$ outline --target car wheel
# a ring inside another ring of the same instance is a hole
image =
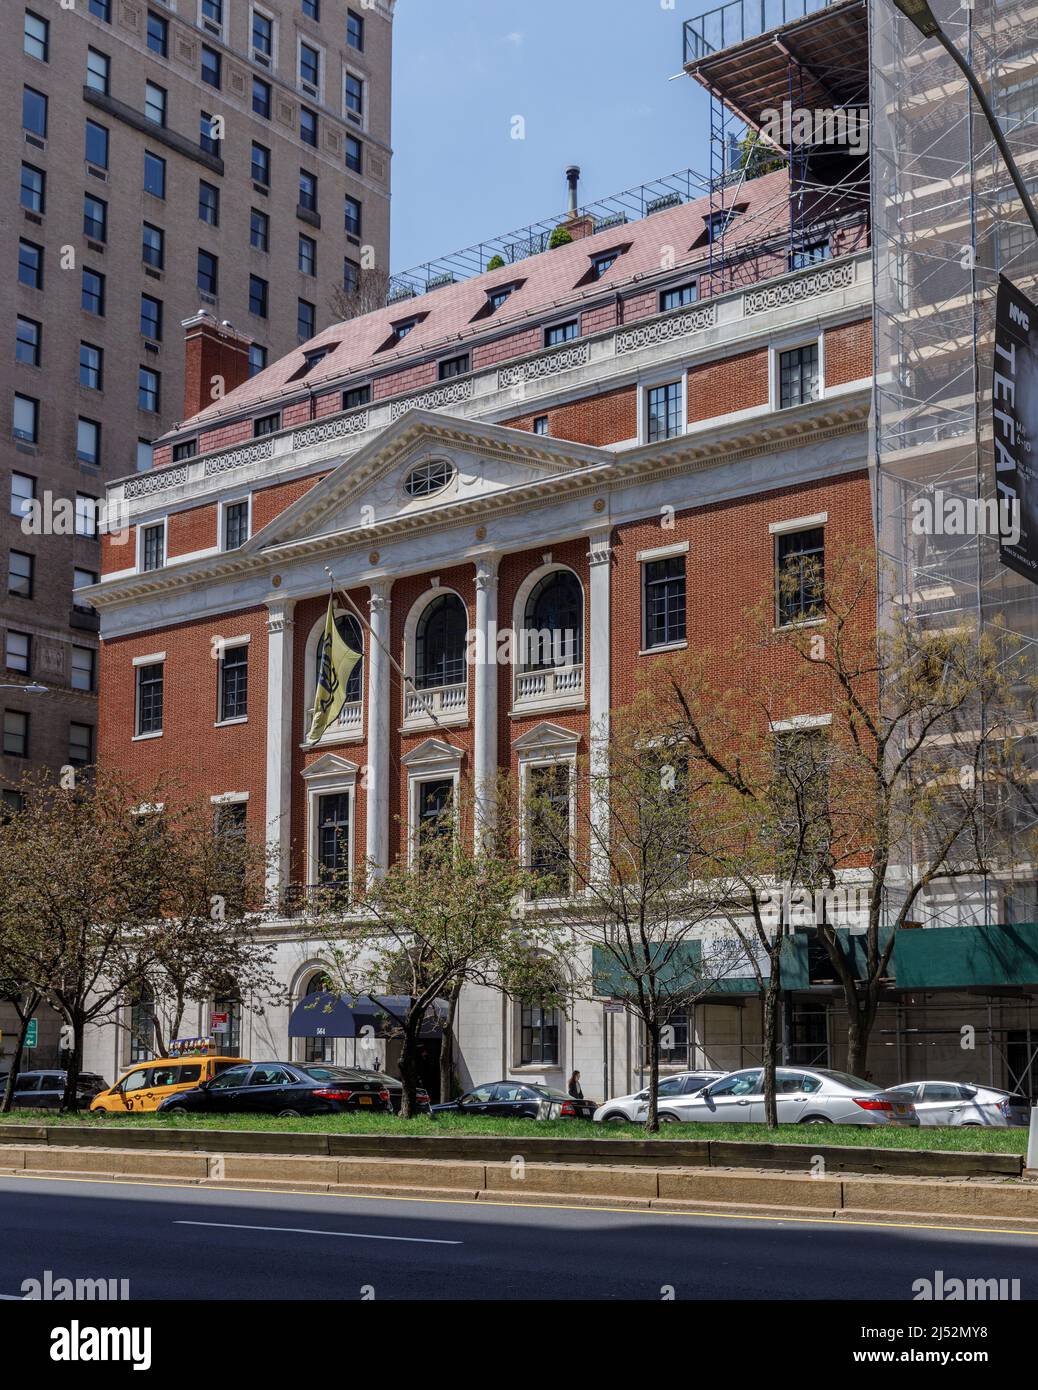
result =
[[[658,1115],[659,1122],[669,1124],[680,1123],[677,1116],[670,1114],[663,1113]]]
[[[299,1118],[302,1113],[295,1109],[288,1108],[277,1112],[277,1118]]]
[[[604,1116],[601,1123],[616,1124],[625,1124],[629,1123],[628,1117],[621,1112],[613,1112]]]
[[[174,1104],[168,1107],[161,1113],[165,1114],[184,1115],[188,1113],[186,1105],[181,1104]]]
[[[806,1117],[799,1121],[800,1124],[813,1125],[826,1125],[834,1123],[828,1117],[820,1115],[815,1115]]]

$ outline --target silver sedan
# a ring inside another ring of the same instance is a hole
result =
[[[1029,1125],[1030,1107],[1026,1098],[1003,1090],[974,1084],[928,1081],[900,1084],[890,1088],[889,1095],[909,1099],[913,1104],[922,1126],[976,1127],[1019,1127]]]
[[[695,1093],[711,1082],[722,1077],[726,1073],[715,1071],[678,1073],[659,1080],[657,1094],[660,1104],[675,1098]],[[645,1109],[642,1102],[647,1102],[649,1091],[647,1087],[635,1093],[611,1098],[598,1108],[593,1117],[596,1122],[614,1123],[633,1122],[641,1108],[644,1117]]]
[[[894,1095],[869,1082],[845,1073],[822,1069],[781,1068],[776,1069],[776,1103],[778,1124],[919,1125],[910,1099]],[[693,1095],[679,1097],[660,1104],[660,1122],[739,1123],[764,1123],[763,1069],[759,1067],[733,1072]],[[647,1107],[643,1103],[636,1116],[644,1121]]]

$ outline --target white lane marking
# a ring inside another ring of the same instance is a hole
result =
[[[307,1228],[296,1228],[183,1220],[177,1220],[172,1224],[270,1232],[295,1233],[348,1238],[445,1245],[461,1245],[463,1241],[441,1239],[406,1237],[376,1234],[341,1232]]]

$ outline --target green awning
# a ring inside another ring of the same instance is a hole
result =
[[[686,982],[693,987],[700,977],[702,948],[699,940],[655,944],[644,957],[636,952],[629,961],[623,958],[621,945],[611,949],[598,945],[592,947],[592,969],[593,991],[595,996],[622,1000],[637,996],[636,979],[655,963],[662,986],[671,990]]]
[[[1038,987],[1038,923],[995,925],[903,930],[898,932],[893,959],[893,972],[899,989],[946,989],[985,986],[1025,985]]]

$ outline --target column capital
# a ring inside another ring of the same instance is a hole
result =
[[[288,598],[285,599],[268,600],[266,605],[268,609],[267,627],[268,633],[275,634],[284,632],[291,629],[294,625],[294,611],[296,600]]]
[[[372,580],[369,586],[370,594],[368,604],[371,615],[387,610],[390,604],[393,581],[390,579]]]
[[[608,534],[601,537],[590,537],[587,559],[590,566],[606,565],[610,562],[613,548],[610,542]]]
[[[475,585],[477,590],[484,590],[496,586],[499,576],[499,568],[502,556],[496,552],[489,552],[478,556],[474,558],[475,572]]]

